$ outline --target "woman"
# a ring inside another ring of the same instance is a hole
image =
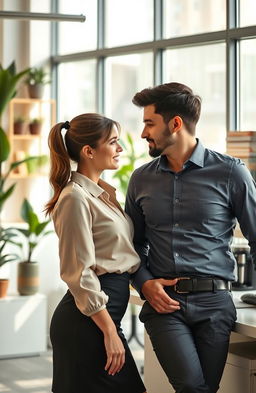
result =
[[[52,392],[59,393],[144,393],[145,389],[120,326],[120,322],[126,310],[129,297],[129,275],[138,269],[140,259],[133,248],[131,224],[115,198],[115,189],[100,178],[104,169],[117,169],[119,165],[119,156],[122,151],[119,141],[119,124],[98,114],[88,113],[76,117],[69,122],[55,124],[50,133],[49,140],[51,163],[50,182],[54,191],[54,195],[46,206],[46,212],[52,216],[59,241],[59,248],[61,277],[67,284],[69,289],[55,310],[51,323],[50,333],[53,349],[53,381]],[[77,172],[71,172],[70,160],[77,162]],[[62,132],[63,128],[67,130],[63,138]]]

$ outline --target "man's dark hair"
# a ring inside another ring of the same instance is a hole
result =
[[[155,113],[162,115],[163,118],[166,124],[175,116],[179,115],[182,119],[189,133],[193,135],[195,134],[195,126],[199,119],[201,110],[201,98],[193,93],[192,89],[185,85],[180,83],[173,82],[164,84],[151,88],[146,88],[136,94],[133,98],[132,102],[139,107],[143,107],[154,104],[155,108]]]

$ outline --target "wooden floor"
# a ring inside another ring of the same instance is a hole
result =
[[[52,369],[52,351],[48,350],[47,352],[40,355],[41,356],[10,359],[0,359],[0,393],[51,393]],[[133,336],[129,344],[138,368],[141,373],[143,373],[143,359],[144,353],[143,348],[139,345]],[[131,331],[131,325],[130,314],[128,311],[123,320],[123,329],[127,339],[130,337]],[[136,325],[138,339],[143,342],[143,325],[138,321]]]

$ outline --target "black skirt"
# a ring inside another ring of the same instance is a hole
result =
[[[120,274],[112,273],[99,276],[102,289],[109,297],[107,308],[117,328],[118,333],[125,347],[125,363],[121,371],[113,376],[109,375],[104,369],[107,360],[104,342],[103,334],[91,318],[86,316],[79,311],[69,290],[67,292],[57,307],[53,315],[50,328],[50,334],[53,350],[53,377],[52,392],[59,393],[142,393],[146,390],[138,372],[136,365],[122,331],[120,323],[123,316],[126,310],[129,298],[129,273]]]

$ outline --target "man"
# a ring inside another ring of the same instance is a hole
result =
[[[157,158],[137,169],[131,177],[127,196],[126,209],[133,221],[135,230],[134,239],[135,247],[141,258],[141,266],[134,278],[134,285],[146,300],[139,317],[144,323],[159,361],[175,390],[179,393],[215,393],[218,389],[227,355],[230,334],[236,318],[236,313],[231,294],[231,282],[235,280],[235,259],[230,249],[234,227],[238,218],[244,236],[248,239],[254,261],[256,261],[256,191],[255,184],[248,170],[240,160],[205,148],[195,136],[196,125],[200,115],[201,101],[188,86],[177,83],[169,83],[152,88],[144,89],[133,97],[133,104],[144,108],[144,128],[141,136],[146,139],[149,145],[149,155]]]

